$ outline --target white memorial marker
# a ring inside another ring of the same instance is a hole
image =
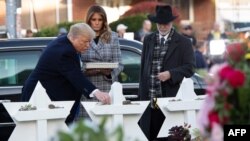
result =
[[[122,86],[120,83],[116,82],[112,84],[110,93],[112,100],[112,104],[110,105],[102,105],[97,102],[82,102],[82,103],[86,110],[89,115],[94,122],[100,123],[101,119],[105,116],[109,117],[108,118],[107,122],[106,127],[113,129],[115,129],[118,125],[122,126],[126,137],[131,137],[126,141],[130,140],[134,140],[136,139],[140,141],[147,141],[147,139],[138,124],[138,122],[140,118],[149,104],[149,101],[135,101],[130,103],[132,104],[124,105],[122,103],[125,99],[122,93]]]
[[[197,96],[194,91],[193,79],[189,78],[184,78],[176,97],[172,98],[158,98],[157,103],[165,116],[166,117],[164,122],[158,135],[158,137],[164,137],[168,136],[169,129],[175,126],[179,126],[184,125],[184,123],[191,125],[190,132],[193,129],[197,128],[197,124],[196,122],[198,111],[201,107],[205,96]]]
[[[68,116],[74,102],[75,101],[64,101],[52,102],[46,93],[45,89],[44,89],[40,83],[39,81],[31,97],[29,102],[19,102],[3,103],[3,104],[10,115],[14,121],[16,125],[16,126],[9,139],[9,141],[46,141],[51,137],[55,136],[57,131],[60,129],[61,130],[68,130],[68,128],[65,122],[66,117]],[[33,106],[31,107],[36,106],[36,110],[20,111],[18,110],[23,106],[27,105],[30,104]],[[47,107],[51,104],[61,108],[57,108],[51,109]]]

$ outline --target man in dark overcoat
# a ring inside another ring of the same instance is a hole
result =
[[[181,83],[184,77],[190,77],[194,74],[195,60],[193,48],[190,40],[182,35],[176,32],[172,25],[172,21],[177,18],[172,13],[172,8],[167,5],[162,6],[156,6],[156,15],[149,15],[148,18],[151,22],[157,23],[157,31],[145,37],[143,43],[143,47],[141,61],[140,81],[139,88],[139,92],[140,100],[151,100],[151,103],[147,109],[144,113],[139,123],[144,133],[150,141],[161,140],[156,138],[158,134],[165,117],[157,106],[156,99],[160,97],[175,97],[177,93]]]

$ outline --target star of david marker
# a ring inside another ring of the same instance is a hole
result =
[[[174,98],[159,98],[157,103],[162,111],[166,118],[164,122],[158,135],[158,137],[166,137],[169,131],[168,131],[171,127],[184,125],[184,123],[191,125],[191,131],[197,127],[196,118],[197,120],[197,113],[198,111],[201,107],[204,100],[201,100],[206,96],[196,96],[195,91],[194,93],[194,88],[192,79],[188,78],[189,79],[184,79],[181,85],[176,97]],[[201,98],[200,101],[196,99]]]
[[[101,105],[96,102],[82,102],[82,103],[90,117],[94,122],[100,123],[101,119],[105,116],[109,117],[108,118],[108,121],[106,125],[109,129],[115,129],[118,125],[122,126],[124,130],[125,136],[130,137],[131,141],[137,139],[141,141],[147,141],[147,139],[143,132],[141,130],[138,124],[139,120],[149,103],[149,101],[139,101],[131,102],[131,104],[125,105],[122,104],[122,101],[125,100],[125,99],[122,93],[122,87],[120,83],[116,82],[112,84],[110,93],[112,100],[112,104],[110,105]]]
[[[3,104],[10,115],[16,124],[16,127],[12,133],[9,139],[9,141],[25,140],[26,141],[44,141],[55,135],[58,130],[68,130],[68,128],[66,124],[65,123],[65,118],[68,116],[74,102],[75,101],[61,101],[55,102],[51,101],[45,91],[45,90],[41,85],[39,81],[31,97],[29,102],[17,102],[5,103]],[[36,106],[36,110],[23,111],[19,111],[22,105],[23,106],[28,105],[26,104],[31,104],[32,106]],[[47,106],[51,104],[58,106],[52,109],[51,109]]]

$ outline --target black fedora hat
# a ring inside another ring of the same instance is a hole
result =
[[[156,15],[148,15],[148,19],[152,22],[162,24],[166,24],[172,21],[178,17],[176,15],[175,17],[172,13],[172,9],[171,6],[167,5],[157,5],[156,8]]]

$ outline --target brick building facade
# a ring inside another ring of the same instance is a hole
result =
[[[6,9],[5,0],[0,0],[0,26],[1,26],[5,25],[5,21]]]
[[[55,1],[47,0],[33,0],[32,4],[29,0],[22,0],[22,6],[21,25],[23,29],[33,28],[34,29],[40,29],[47,26],[52,26],[60,22],[64,22],[69,20],[68,13],[68,9],[67,4],[68,0],[60,0],[60,4],[56,4]],[[197,36],[199,40],[205,39],[213,24],[215,20],[215,7],[214,0],[189,0],[190,4],[187,8],[179,7],[182,17],[189,17],[183,20],[190,20],[193,24]],[[90,5],[94,4],[96,2],[100,2],[97,0],[72,0],[72,21],[84,21],[85,19],[86,13]],[[0,0],[0,26],[5,26],[5,17],[6,13],[5,4],[5,0]],[[183,5],[183,0],[160,0],[158,1],[172,4],[177,7]],[[120,6],[118,2],[114,0],[112,1],[114,2],[110,4],[110,1],[106,2],[114,7]],[[132,7],[135,4],[145,0],[129,0]],[[128,1],[119,1],[119,2],[127,5]],[[189,9],[189,14],[186,13]],[[56,10],[57,7],[60,10]],[[51,4],[46,4],[49,2]]]
[[[193,4],[194,10],[194,17],[193,26],[196,32],[196,38],[197,36],[198,40],[202,40],[206,39],[207,36],[209,32],[212,28],[214,24],[215,20],[215,5],[213,0],[194,0]]]
[[[93,0],[73,0],[72,3],[73,1],[72,5],[73,3],[73,17],[74,21],[81,21],[85,20],[85,17],[87,13],[87,11],[90,5],[91,5],[95,3]]]

